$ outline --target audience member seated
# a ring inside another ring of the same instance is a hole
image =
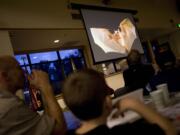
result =
[[[45,110],[45,113],[41,116],[34,112],[29,109],[19,98],[15,96],[16,90],[24,88],[24,84],[25,78],[23,71],[17,61],[13,57],[9,56],[1,56],[0,59],[0,135],[56,135],[62,135],[66,133],[66,124],[65,124],[61,108],[59,106],[53,94],[52,88],[49,82],[48,75],[41,71],[33,71],[33,74],[29,78],[29,82],[35,87],[39,89],[43,98],[43,102]]]
[[[111,99],[109,95],[109,88],[105,81],[104,76],[96,71],[89,69],[85,70],[79,71],[70,75],[65,82],[63,89],[63,93],[64,99],[67,105],[77,118],[81,119],[81,125],[78,129],[69,131],[66,133],[69,135],[81,134],[82,135],[114,135],[121,134],[130,135],[134,134],[143,135],[151,135],[155,134],[160,135],[166,134],[167,135],[176,135],[176,131],[174,127],[169,120],[160,115],[152,109],[148,107],[138,100],[126,98],[120,100],[113,106]],[[113,107],[119,110],[119,114],[125,112],[123,111],[132,110],[140,114],[147,122],[135,124],[136,123],[130,123],[122,125],[118,125],[110,129],[106,126],[107,118],[113,109]]]
[[[124,82],[125,80],[125,86],[131,88],[129,89],[134,90],[140,88],[144,88],[144,95],[150,94],[149,93],[146,88],[146,86],[152,77],[154,76],[155,72],[155,71],[152,65],[150,64],[143,64],[141,61],[141,54],[136,50],[132,50],[129,54],[127,58],[127,63],[128,61],[129,68],[123,72]]]
[[[158,46],[162,48],[159,50],[160,52],[156,54],[156,58],[155,56],[156,61],[161,69],[162,70],[166,69],[170,67],[176,63],[176,58],[172,51],[171,50],[169,46],[163,46],[165,47]]]

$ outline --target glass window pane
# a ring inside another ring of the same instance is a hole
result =
[[[47,52],[37,53],[33,53],[29,54],[30,58],[32,64],[39,63],[43,62],[54,61],[58,60],[58,57],[56,51],[52,51],[54,52]]]
[[[68,49],[70,50],[65,50],[59,51],[60,57],[62,60],[72,58],[82,57],[82,54],[80,50],[78,49]]]
[[[40,63],[34,64],[32,65],[32,69],[42,70],[48,73],[50,63],[46,62],[48,63]]]
[[[65,76],[67,76],[74,71],[73,70],[72,64],[70,59],[66,59],[62,61],[62,63],[64,71]]]
[[[76,69],[79,69],[77,70],[82,69],[85,67],[85,63],[83,58],[74,58],[73,61],[75,65]]]
[[[48,72],[51,83],[54,89],[54,94],[57,95],[55,94],[60,94],[62,86],[62,83],[64,79],[64,75],[63,70],[60,64],[60,62],[51,62],[49,66],[49,68]]]
[[[22,67],[25,72],[26,73],[31,74],[31,71],[30,66],[24,66]]]
[[[23,55],[15,55],[16,60],[18,61],[21,66],[24,65],[28,65],[29,64],[28,59],[26,54],[21,54]]]
[[[63,70],[59,61],[53,61],[55,62],[50,62],[42,63],[34,64],[32,65],[32,69],[39,69],[44,71],[48,73],[50,80],[50,81],[52,85],[54,90],[54,94],[57,95],[55,94],[60,94],[62,85],[62,80],[63,82],[64,78]]]

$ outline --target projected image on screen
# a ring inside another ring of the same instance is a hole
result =
[[[128,18],[127,18],[120,22],[120,23],[117,29],[112,34],[108,29],[104,28],[90,28],[91,33],[95,43],[97,45],[102,48],[105,53],[114,52],[125,54],[129,52],[130,51],[134,41],[135,40],[137,36],[136,37],[135,27],[132,23]]]
[[[84,21],[88,36],[90,43],[90,45],[95,64],[103,62],[117,59],[126,57],[132,48],[133,49],[139,50],[139,52],[143,53],[143,51],[139,37],[137,33],[134,21],[132,15],[129,13],[125,13],[109,11],[99,10],[81,9],[81,11]]]

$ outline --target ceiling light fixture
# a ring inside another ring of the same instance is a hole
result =
[[[59,43],[59,40],[54,40],[54,43]]]

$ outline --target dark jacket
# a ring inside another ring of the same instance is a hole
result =
[[[125,80],[125,86],[128,87],[133,90],[140,88],[144,88],[144,90],[146,86],[151,79],[154,75],[155,72],[153,66],[149,64],[150,65],[138,64],[140,65],[135,65],[131,66],[126,70],[123,72],[124,82]]]

